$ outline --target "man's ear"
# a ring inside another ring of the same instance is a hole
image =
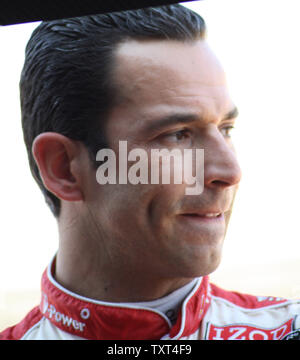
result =
[[[83,200],[83,195],[78,174],[74,173],[74,167],[72,166],[72,162],[76,161],[79,153],[79,147],[78,142],[70,139],[60,134],[53,132],[46,132],[37,136],[34,141],[32,147],[33,155],[38,167],[44,185],[50,192],[54,194],[60,199],[68,201],[78,201]]]

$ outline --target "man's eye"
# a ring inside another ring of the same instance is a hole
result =
[[[169,134],[166,134],[165,137],[166,138],[171,141],[181,142],[187,140],[185,139],[189,139],[191,135],[189,130],[185,129],[184,130],[180,130]]]
[[[229,137],[231,137],[231,133],[234,128],[235,127],[231,125],[229,126],[224,127],[220,130],[223,135],[223,136],[231,138]]]

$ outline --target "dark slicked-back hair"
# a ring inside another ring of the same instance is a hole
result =
[[[24,137],[29,159],[30,169],[54,215],[58,218],[60,210],[60,200],[45,188],[41,179],[38,168],[32,154],[32,144],[36,136],[44,132],[57,132],[74,140],[81,141],[87,148],[96,168],[95,156],[98,150],[107,147],[104,128],[105,121],[111,109],[116,105],[118,94],[117,87],[113,80],[114,62],[114,51],[119,44],[128,40],[174,40],[186,42],[198,40],[205,37],[205,23],[201,16],[181,5],[174,5],[97,15],[43,22],[35,29],[26,47],[25,61],[20,83],[22,122]]]

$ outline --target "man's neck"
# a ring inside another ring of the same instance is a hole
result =
[[[103,237],[99,240],[99,234],[95,234],[91,228],[85,224],[79,224],[79,220],[66,226],[59,226],[60,242],[56,260],[56,267],[54,276],[59,283],[67,289],[82,296],[97,300],[111,302],[128,302],[151,301],[165,296],[185,285],[194,279],[194,277],[166,277],[159,273],[155,273],[142,262],[135,262],[133,265],[117,248],[114,252],[111,247],[109,251],[105,244],[112,240]]]
[[[65,243],[60,246],[57,255],[56,262],[55,277],[58,282],[67,289],[83,296],[96,300],[112,302],[126,302],[149,301],[157,299],[167,295],[179,288],[190,282],[194,278],[164,278],[155,274],[151,274],[147,269],[141,270],[142,269],[133,268],[122,259],[116,259],[112,262],[108,256],[104,257],[105,251],[88,245],[88,239],[85,239],[83,247],[73,241],[68,244]]]
[[[73,262],[71,259],[65,260],[67,258],[58,250],[56,263],[55,276],[56,281],[69,290],[79,295],[87,297],[95,300],[111,302],[141,302],[150,301],[161,298],[169,294],[192,281],[194,278],[172,279],[157,279],[145,273],[141,276],[133,271],[119,268],[117,272],[103,270],[100,264],[95,264],[92,259],[91,264],[85,264],[83,258],[77,257],[77,260]]]

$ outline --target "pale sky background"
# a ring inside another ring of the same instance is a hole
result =
[[[300,78],[300,5],[298,0],[204,0],[184,4],[200,13],[206,21],[208,28],[208,41],[224,65],[233,99],[240,110],[240,116],[233,136],[243,175],[232,218],[225,242],[223,260],[220,267],[212,277],[219,285],[240,291],[280,296],[300,296],[300,233],[299,229],[300,177],[299,147],[300,143],[300,114],[299,110],[300,98],[299,84]],[[21,131],[18,82],[24,59],[24,50],[31,33],[38,23],[0,27],[0,115],[1,123],[0,144],[1,184],[0,231],[0,331],[2,317],[13,309],[13,302],[7,300],[10,293],[32,292],[38,294],[41,274],[55,253],[58,245],[58,239],[55,221],[30,173]]]

